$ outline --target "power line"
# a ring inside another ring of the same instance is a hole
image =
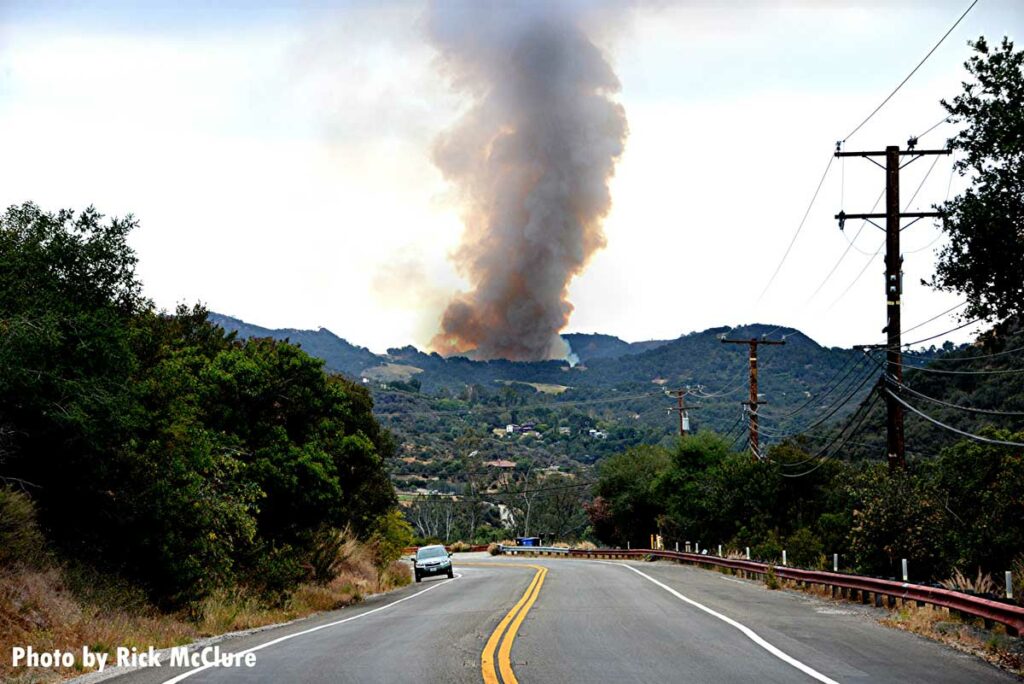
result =
[[[874,369],[869,368],[869,372],[867,372],[858,385],[843,398],[832,404],[831,409],[826,413],[820,416],[814,421],[800,430],[791,433],[787,436],[794,436],[802,434],[819,425],[836,413],[852,399],[874,375]]]
[[[833,162],[834,157],[830,155],[828,162],[802,218],[783,256],[769,280],[756,301],[760,301],[771,286],[789,255],[796,241],[804,226]]]
[[[970,433],[948,425],[934,418],[908,403],[896,394],[887,388],[885,388],[885,392],[890,395],[893,399],[907,409],[939,427],[980,442],[1004,446],[1019,447],[1024,447],[1024,443],[993,439]]]
[[[775,420],[781,420],[789,418],[805,410],[811,403],[822,400],[846,381],[847,377],[857,369],[859,359],[856,355],[852,354],[847,359],[847,363],[839,368],[825,384],[827,388],[824,392],[810,398],[800,406],[793,410],[784,414],[775,416],[765,416]],[[846,374],[838,382],[833,385],[832,381],[846,369]]]
[[[990,358],[1000,357],[1024,351],[1024,346],[993,353],[962,357],[953,357],[949,356],[935,357],[928,357],[935,361],[940,361],[944,363],[961,362]],[[905,351],[904,355],[927,357],[929,355]]]
[[[909,328],[903,329],[903,334],[917,329],[962,307],[967,303],[967,299],[958,304],[924,321]]]
[[[978,0],[974,0],[971,4],[917,65],[875,109],[859,124],[849,133],[843,138],[843,142],[847,141],[855,134],[887,104],[891,99],[909,80],[923,65],[973,8],[977,4]]]
[[[833,457],[827,454],[822,456],[820,462],[813,467],[801,473],[779,473],[782,477],[795,478],[803,477],[813,473]],[[870,414],[870,410],[865,410],[862,414],[857,424],[850,433],[848,438],[841,443],[833,454],[838,452],[860,429],[866,417]],[[867,406],[872,407],[877,399],[877,394]],[[820,453],[823,453],[830,447],[826,446]],[[848,427],[852,422],[852,420],[845,426]],[[838,433],[841,435],[845,428]]]
[[[904,212],[908,211],[911,205],[916,198],[922,188],[933,170],[939,161],[940,157],[936,155],[931,166],[928,169],[921,181],[904,208]]]
[[[903,343],[903,346],[912,346],[944,336],[952,332],[954,332],[984,320],[984,317],[979,317],[961,325],[938,334],[912,342]]]
[[[951,121],[951,116],[947,114],[943,118],[923,132],[917,135],[913,136],[913,139],[918,140],[931,132],[943,124]]]
[[[956,404],[926,395],[902,383],[896,383],[900,389],[908,392],[922,399],[947,407],[967,412],[999,416],[1024,416],[1024,412],[1004,411],[971,407]]]
[[[840,301],[845,297],[857,282],[862,278],[868,267],[872,265],[875,257],[877,257],[885,246],[885,242],[884,239],[876,250],[867,261],[861,270],[838,297],[833,301],[823,313],[830,311]]]
[[[955,375],[1009,375],[1024,374],[1024,368],[1020,369],[1002,369],[980,370],[954,370],[938,369],[925,366],[919,366],[911,365],[900,362],[892,364],[911,370],[927,373]],[[940,358],[935,361],[941,361]]]
[[[864,219],[851,241],[847,236],[848,245],[832,268],[810,296],[805,302],[805,304],[810,303],[818,294],[836,271],[851,249],[855,247],[855,243],[865,227],[868,223],[868,219]],[[884,195],[884,188],[872,206],[870,211],[873,212]],[[841,229],[842,234],[846,237],[845,231]],[[858,248],[855,249],[860,252],[867,254]]]
[[[849,418],[845,425],[833,437],[822,440],[828,442],[823,448],[819,449],[817,453],[808,458],[798,462],[792,463],[781,462],[781,464],[790,467],[794,467],[808,463],[816,458],[823,456],[827,459],[829,456],[827,453],[831,448],[842,436],[851,425],[856,421],[856,427],[838,447],[841,448],[850,442],[850,440],[859,430],[862,424],[878,399],[880,395],[874,394],[867,401],[863,402],[853,414]],[[866,447],[871,445],[860,445]]]

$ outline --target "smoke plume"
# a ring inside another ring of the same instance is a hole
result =
[[[460,193],[465,229],[461,244],[453,257],[460,272],[471,284],[470,291],[456,294],[448,304],[431,347],[443,354],[468,353],[477,359],[502,358],[521,360],[564,358],[569,350],[558,334],[565,327],[574,308],[567,298],[569,284],[585,267],[590,257],[606,243],[601,223],[612,205],[607,183],[624,146],[627,129],[624,109],[611,98],[621,85],[600,49],[585,35],[579,14],[571,4],[548,2],[435,2],[428,15],[428,30],[453,87],[471,98],[472,104],[452,129],[437,138],[433,161]]]

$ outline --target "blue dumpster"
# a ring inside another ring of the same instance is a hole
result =
[[[540,537],[517,537],[515,540],[518,546],[526,546],[533,547],[540,546]]]

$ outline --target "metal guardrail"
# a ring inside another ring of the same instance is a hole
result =
[[[502,553],[509,553],[513,554],[526,553],[531,553],[535,555],[566,555],[570,554],[570,549],[562,547],[526,546],[506,546],[502,545],[500,548]]]
[[[485,544],[483,545],[471,545],[469,549],[455,550],[454,546],[449,545],[444,548],[450,552],[456,553],[465,552],[482,552],[488,550],[489,546]],[[420,547],[416,546],[410,546],[403,549],[402,555],[410,555],[416,553]]]
[[[742,559],[735,559],[692,553],[643,549],[558,549],[550,547],[503,547],[502,552],[518,553],[559,554],[582,558],[659,558],[705,566],[730,569],[746,575],[763,576],[772,568],[778,578],[806,585],[820,585],[850,600],[858,599],[864,604],[872,600],[876,606],[894,606],[901,602],[914,602],[919,605],[928,604],[982,619],[988,624],[994,622],[1003,624],[1011,636],[1024,632],[1024,607],[1011,603],[1006,603],[948,589],[842,573],[802,569]]]

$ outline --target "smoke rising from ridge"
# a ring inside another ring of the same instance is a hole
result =
[[[476,359],[503,358],[525,360],[564,358],[569,350],[559,335],[574,309],[567,298],[569,283],[583,271],[590,257],[606,243],[601,223],[612,205],[608,185],[627,134],[625,111],[611,97],[621,86],[600,49],[583,32],[579,13],[566,3],[435,3],[428,12],[428,31],[454,88],[472,97],[472,104],[452,129],[439,136],[434,149],[434,163],[457,188],[463,206],[464,236],[453,260],[472,288],[455,295],[447,306],[431,346],[442,354],[468,353]]]

